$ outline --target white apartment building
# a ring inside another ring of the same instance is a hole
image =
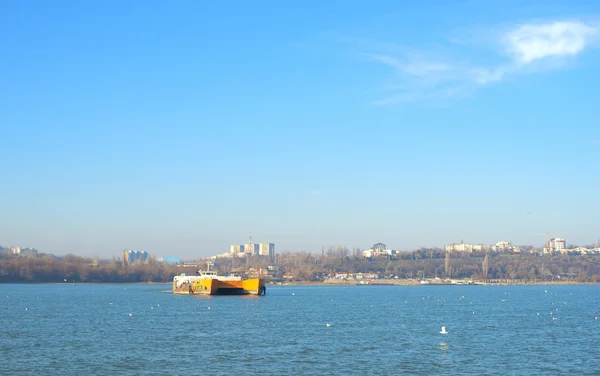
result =
[[[561,238],[552,238],[550,241],[550,247],[555,251],[562,251],[560,250],[566,249],[566,240]]]
[[[265,256],[274,257],[275,253],[275,247],[274,243],[259,243],[259,253],[261,256]]]
[[[496,250],[499,251],[503,251],[509,249],[511,245],[510,246],[510,242],[506,241],[500,241],[496,243]]]
[[[230,253],[236,255],[240,253],[244,253],[245,245],[241,244],[234,244],[230,245]]]
[[[387,249],[386,245],[382,243],[376,243],[369,249],[363,251],[362,254],[363,257],[368,258],[382,256],[389,256],[394,255],[397,253],[396,251],[391,249]]]
[[[463,243],[459,244],[445,245],[446,252],[450,252],[454,251],[459,252],[473,252],[474,248],[473,250],[474,245],[472,244],[467,244]],[[479,249],[481,249],[481,245],[479,245]]]
[[[244,253],[247,255],[259,255],[259,253],[260,249],[259,244],[247,244],[246,246],[245,244]]]
[[[275,257],[275,247],[274,243],[269,243],[268,242],[255,244],[251,243],[245,244],[231,244],[229,254],[236,257],[241,257],[253,255],[258,256],[257,255]]]
[[[520,252],[520,249],[517,247],[513,247],[510,242],[506,241],[499,241],[495,245],[479,244],[473,244],[465,243],[445,245],[446,252],[469,252],[477,251],[475,252],[484,251],[506,251],[511,250],[514,252]]]

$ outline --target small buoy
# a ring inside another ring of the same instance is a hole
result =
[[[442,326],[441,329],[440,334],[448,334],[447,329],[446,331],[446,326]]]
[[[333,325],[334,324],[326,323],[326,326],[329,327]]]
[[[292,293],[292,296],[296,295],[294,294],[296,293]]]
[[[133,313],[129,313],[129,316],[134,316],[134,314]]]
[[[26,311],[30,310],[28,309],[30,308],[25,308]]]
[[[212,307],[208,306],[208,310],[212,309],[210,308]]]

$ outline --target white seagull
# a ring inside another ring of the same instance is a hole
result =
[[[446,326],[442,326],[441,329],[440,334],[448,334],[448,332],[446,330]]]

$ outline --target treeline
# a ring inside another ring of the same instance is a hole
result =
[[[0,283],[37,282],[65,282],[117,283],[162,282],[171,281],[174,275],[183,271],[188,271],[171,264],[162,264],[153,262],[130,265],[125,265],[117,261],[101,261],[96,258],[89,258],[70,255],[60,258],[50,255],[41,254],[24,257],[2,254],[0,258]]]
[[[537,256],[528,254],[478,253],[467,254],[453,253],[446,259],[445,253],[435,249],[423,249],[413,252],[406,252],[395,258],[381,258],[365,259],[355,255],[342,252],[324,253],[317,255],[306,252],[284,252],[271,259],[261,256],[242,258],[223,258],[215,260],[215,268],[221,272],[248,273],[252,270],[272,266],[269,279],[277,281],[283,280],[300,281],[320,281],[336,273],[375,273],[383,277],[396,276],[400,278],[472,278],[476,280],[503,279],[535,281],[554,281],[567,280],[581,282],[600,282],[600,255],[574,256],[563,255],[551,256]],[[197,261],[198,267],[185,268],[171,264],[158,263],[154,260],[144,263],[125,265],[118,260],[107,260],[69,255],[59,258],[51,255],[37,254],[25,257],[0,252],[0,283],[33,282],[98,282],[112,283],[171,282],[174,275],[184,272],[194,273],[196,269],[205,267],[203,258]]]
[[[567,280],[579,282],[600,282],[600,255],[570,255],[538,256],[529,254],[497,253],[474,252],[470,254],[452,253],[447,260],[445,252],[438,249],[423,249],[412,252],[405,252],[395,257],[366,259],[342,253],[333,253],[317,255],[305,252],[278,254],[270,264],[266,257],[250,257],[246,259],[217,259],[219,270],[237,272],[251,268],[265,268],[269,265],[276,265],[280,271],[274,275],[290,280],[301,281],[319,281],[336,273],[375,273],[383,277],[396,276],[403,279],[410,278],[454,278],[458,279],[471,278],[478,280],[505,279],[535,281],[554,281]]]

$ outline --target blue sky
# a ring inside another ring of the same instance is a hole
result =
[[[0,202],[0,245],[31,246],[48,253],[111,256],[126,248],[189,258],[227,252],[229,244],[246,242],[250,234],[254,240],[275,242],[277,251],[319,250],[330,245],[366,248],[377,241],[402,250],[460,242],[543,244],[545,232],[562,232],[569,243],[588,244],[600,239],[600,132],[597,101],[600,96],[600,4],[588,1],[471,1],[395,1],[209,2],[108,1],[8,2],[0,3],[0,139],[2,143]]]

